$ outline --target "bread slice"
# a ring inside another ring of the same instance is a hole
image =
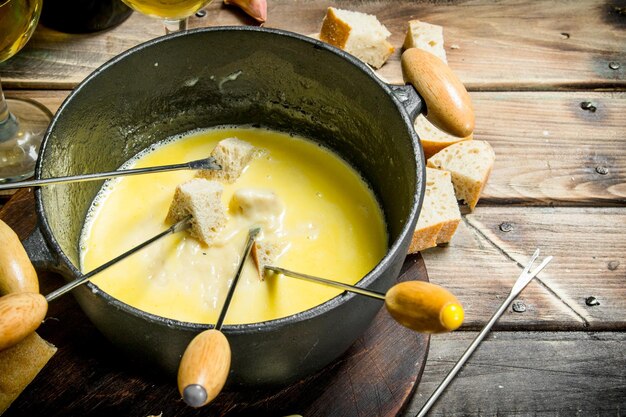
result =
[[[457,199],[462,200],[473,210],[477,203],[493,167],[495,160],[495,154],[488,142],[476,140],[457,142],[446,148],[429,158],[427,162],[428,167],[450,171],[452,175],[452,181]]]
[[[205,178],[215,180],[221,180],[229,183],[233,183],[240,177],[248,163],[252,160],[256,153],[256,148],[250,144],[235,137],[231,137],[220,141],[213,150],[211,155],[222,168],[221,170],[202,170],[197,173],[197,177]]]
[[[444,62],[447,63],[447,58],[444,46],[443,27],[416,20],[410,20],[403,47],[404,49],[417,48],[431,53],[439,58]]]
[[[421,211],[408,253],[417,252],[440,244],[449,242],[454,234],[461,219],[461,215],[458,206],[451,180],[451,176],[450,172],[426,168],[426,185],[424,198]]]
[[[258,272],[260,280],[264,281],[264,266],[271,266],[275,265],[278,258],[282,253],[285,247],[285,245],[275,241],[262,240],[260,241],[255,241],[252,247],[251,253],[253,261]]]
[[[207,245],[211,244],[226,224],[226,214],[221,202],[223,187],[220,183],[201,178],[196,178],[177,186],[175,193],[166,218],[167,222],[174,223],[179,221],[190,215],[192,215],[190,235]]]
[[[0,351],[0,416],[6,410],[43,368],[58,349],[44,340],[34,332],[18,343],[18,344],[7,349]]]
[[[344,50],[360,59],[375,68],[380,68],[394,51],[394,47],[386,40],[392,34],[372,15],[329,7],[323,21],[320,36],[321,40]]]
[[[426,160],[443,149],[455,143],[473,139],[473,134],[463,138],[450,135],[440,130],[427,120],[424,115],[419,115],[414,122],[414,127],[420,139]]]

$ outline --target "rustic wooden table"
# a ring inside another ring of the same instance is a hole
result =
[[[430,415],[621,415],[626,412],[626,177],[626,3],[622,0],[598,1],[473,1],[429,2],[339,1],[331,5],[376,14],[392,33],[391,42],[400,49],[408,20],[415,18],[443,26],[449,63],[471,92],[476,112],[476,138],[488,140],[497,152],[496,165],[477,209],[465,215],[451,245],[423,252],[431,281],[445,286],[458,295],[466,309],[466,324],[454,334],[433,337],[425,372],[405,415],[414,415],[503,300],[522,267],[537,246],[556,258],[519,297],[516,310],[508,310],[432,410]],[[53,111],[86,75],[116,54],[163,33],[159,22],[136,13],[123,24],[107,32],[85,35],[65,35],[40,26],[22,52],[0,66],[6,96],[37,99]],[[270,0],[267,26],[308,34],[318,31],[326,7],[332,4],[322,0]],[[206,17],[192,19],[191,26],[251,24],[245,16],[217,1],[207,7]],[[402,83],[398,53],[378,72],[391,82]],[[11,196],[0,196],[0,205]]]

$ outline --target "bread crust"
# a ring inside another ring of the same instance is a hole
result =
[[[410,244],[409,253],[412,253],[433,247],[443,243],[449,242],[454,234],[461,219],[461,216],[451,180],[451,175],[448,171],[443,171],[430,168],[426,168],[426,186],[424,199],[421,212]]]
[[[322,24],[322,28],[319,35],[320,40],[342,49],[346,46],[351,30],[350,26],[339,18],[332,7],[329,7]]]
[[[2,351],[0,351],[0,415],[4,412],[44,367],[58,349],[40,337],[37,333],[34,332],[28,336],[16,345]]]
[[[322,23],[319,39],[332,45],[338,47],[355,56],[375,68],[380,68],[394,51],[394,46],[385,39],[390,36],[389,32],[374,16],[363,13],[329,7]],[[364,18],[368,22],[354,21],[355,17],[359,19]]]
[[[445,148],[459,142],[464,141],[473,140],[473,134],[462,138],[450,135],[442,131],[427,120],[425,116],[421,115],[416,118],[414,123],[414,127],[424,151],[425,158],[428,159]]]
[[[427,160],[427,167],[442,170],[450,171],[452,175],[452,181],[457,199],[462,200],[467,204],[472,212],[475,208],[491,173],[495,162],[495,153],[487,141],[471,141],[459,142],[444,149]],[[475,163],[484,165],[479,173],[480,177],[471,178],[468,174],[467,169],[473,160],[478,160]]]
[[[437,246],[437,239],[443,225],[440,223],[433,225],[414,231],[411,243],[409,247],[408,253],[414,253],[433,247]]]

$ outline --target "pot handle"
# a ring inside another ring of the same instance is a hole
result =
[[[423,99],[426,106],[424,114],[430,122],[445,132],[458,137],[467,137],[474,131],[474,111],[470,96],[464,86],[448,65],[431,53],[415,48],[409,48],[402,54],[401,61],[404,80],[412,85]]]

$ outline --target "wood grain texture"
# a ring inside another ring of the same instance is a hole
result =
[[[533,90],[626,87],[626,17],[622,0],[563,1],[543,0],[528,4],[520,0],[427,2],[395,1],[391,7],[388,2],[351,0],[332,3],[324,0],[274,0],[268,3],[268,19],[265,26],[309,34],[318,32],[328,5],[375,14],[392,33],[390,40],[397,50],[379,73],[391,81],[402,84],[399,59],[408,20],[417,19],[444,26],[444,37],[449,64],[469,89],[529,89]],[[121,52],[164,33],[160,21],[134,13],[129,19],[114,29],[99,34],[67,35],[39,26],[31,40],[19,54],[0,66],[6,88],[72,88],[100,65]],[[249,24],[255,23],[238,10],[216,1],[206,7],[206,18],[191,18],[190,27]],[[619,62],[622,66],[615,71],[609,68],[609,62]]]
[[[382,309],[369,328],[344,355],[320,372],[289,386],[256,390],[234,391],[226,389],[214,402],[201,409],[195,409],[185,406],[177,392],[175,376],[167,377],[154,370],[143,368],[127,359],[110,344],[89,322],[72,297],[66,296],[52,302],[45,321],[38,331],[41,336],[57,346],[59,350],[42,372],[3,416],[31,416],[45,413],[49,416],[84,415],[97,416],[132,415],[144,416],[157,414],[183,416],[217,415],[233,417],[254,416],[278,416],[297,413],[312,417],[371,416],[394,417],[406,407],[421,376],[428,350],[429,336],[415,333],[399,325]],[[33,230],[34,209],[32,193],[22,189],[0,211],[0,218],[10,225],[21,225],[16,231],[22,240]],[[420,254],[406,258],[399,280],[429,280]],[[46,294],[62,285],[63,281],[57,274],[40,273],[41,293]]]
[[[466,215],[448,247],[434,248],[423,252],[431,281],[444,286],[456,294],[466,309],[466,328],[477,328],[485,323],[503,300],[536,247],[542,248],[542,256],[553,255],[554,259],[538,277],[521,294],[518,300],[524,303],[525,312],[514,312],[510,307],[495,327],[502,329],[559,329],[626,330],[626,208],[542,208],[520,207],[478,207],[474,213]],[[600,305],[587,305],[588,297],[594,297]]]
[[[475,126],[475,117],[471,99],[465,87],[447,64],[431,53],[417,48],[411,48],[402,54],[401,60],[402,72],[405,80],[415,88],[424,101],[428,110],[426,118],[441,130],[451,135],[463,138],[472,134]]]
[[[496,162],[491,176],[479,204],[598,205],[626,205],[626,93],[603,93],[583,92],[561,93],[552,92],[538,93],[523,92],[489,93],[472,93],[477,123],[474,139],[489,141],[496,153]],[[590,103],[595,107],[594,111],[581,109],[581,103]]]
[[[513,285],[523,268],[468,222],[468,216],[463,214],[463,219],[451,241],[447,246],[432,248],[422,252],[431,282],[442,286],[450,291],[459,299],[465,310],[465,321],[461,330],[477,330],[484,326],[508,295]],[[517,299],[524,303],[525,311],[521,313],[515,312],[509,307],[493,328],[500,330],[583,330],[585,325],[584,320],[537,280],[533,280]],[[530,228],[536,220],[530,216],[526,216],[523,208],[509,209],[509,214],[519,216],[519,221],[528,222]],[[530,258],[536,246],[526,247],[519,260],[524,263]],[[491,208],[478,206],[475,211],[475,215],[490,216]],[[535,238],[541,239],[542,231],[537,228]],[[529,236],[530,245],[539,243]],[[546,270],[551,269],[553,265],[549,265]]]
[[[504,207],[490,207],[466,216],[469,225],[492,242],[512,260],[522,264],[535,247],[542,248],[544,256],[552,255],[556,258],[538,277],[541,283],[582,318],[589,330],[626,330],[626,208],[531,208],[515,209]],[[508,222],[507,232],[503,232],[499,226]],[[588,303],[588,297],[594,297],[597,301]]]
[[[626,354],[626,333],[540,332],[497,332],[489,334],[430,411],[429,417],[454,416],[537,416],[541,417],[566,416],[622,416],[626,407]],[[431,350],[426,368],[414,399],[405,413],[405,417],[414,417],[419,410],[472,341],[476,334],[469,332],[459,332],[446,335],[432,336]]]
[[[471,95],[476,113],[475,139],[489,141],[496,153],[496,164],[478,205],[509,204],[532,205],[626,205],[626,92],[473,92]],[[7,90],[6,96],[38,100],[55,112],[70,92],[66,90],[55,91],[35,90]],[[592,103],[596,108],[594,112],[580,108],[583,102]]]

